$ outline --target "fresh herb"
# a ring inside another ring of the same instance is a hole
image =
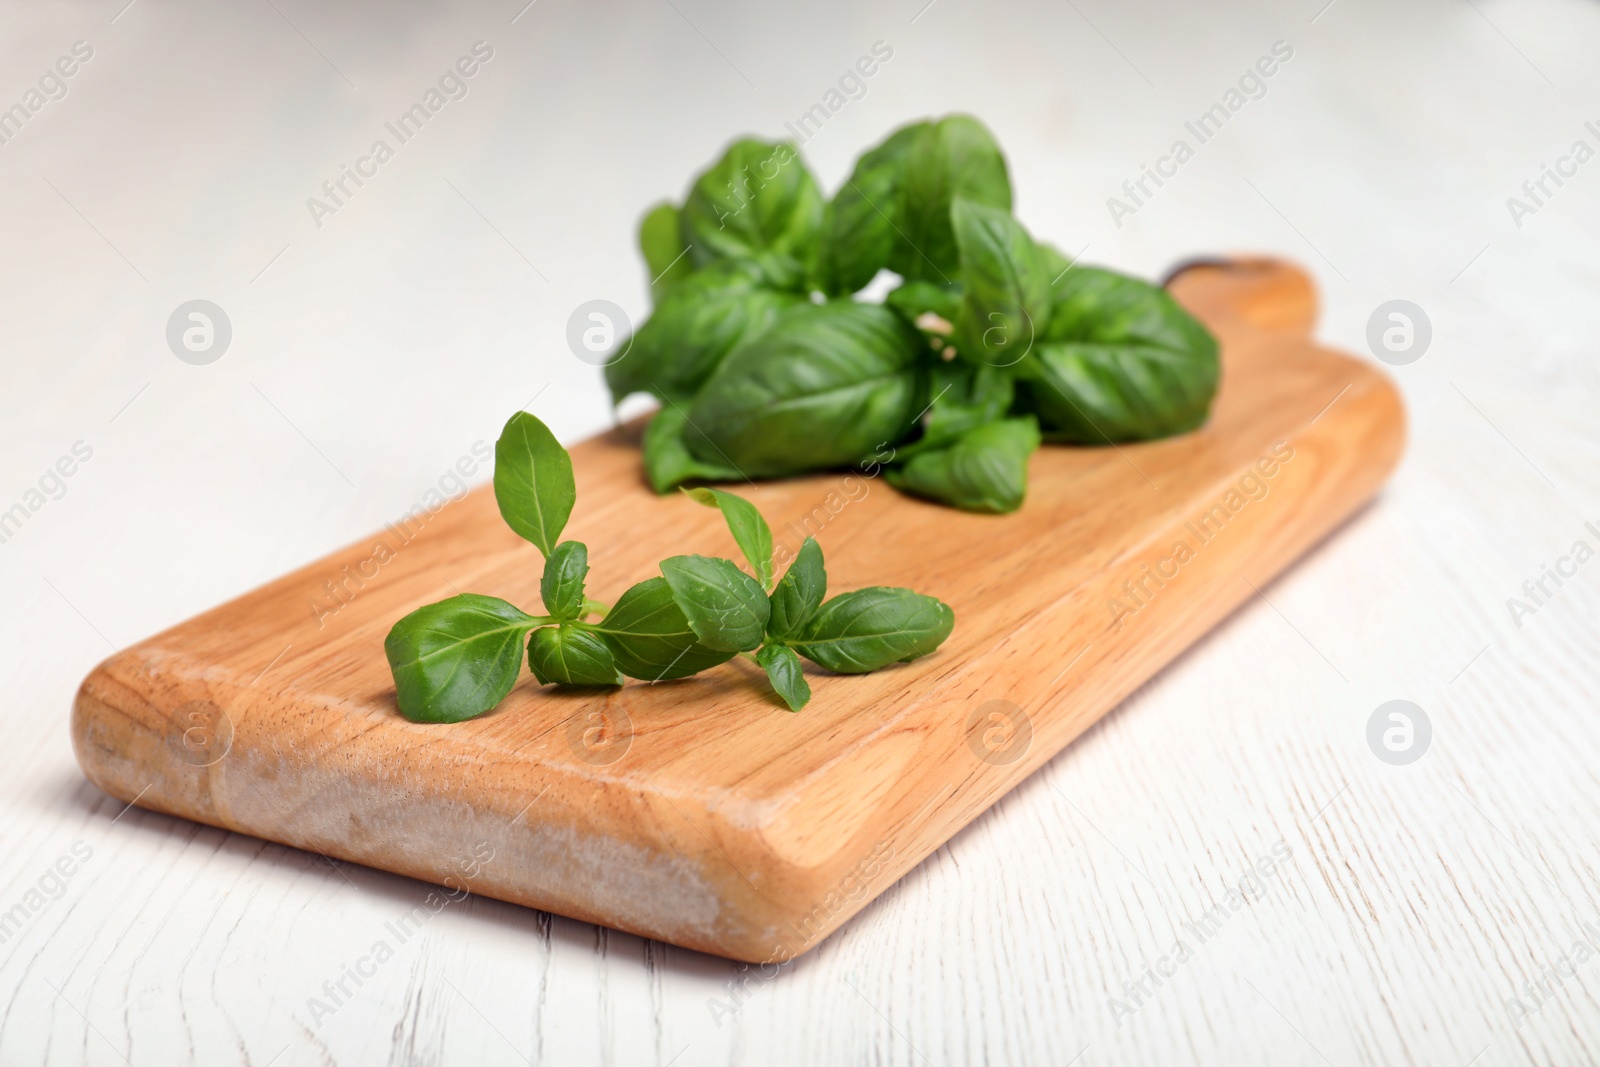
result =
[[[838,596],[822,604],[797,637],[787,642],[795,651],[830,670],[841,673],[867,673],[897,662],[908,662],[932,652],[952,632],[953,614],[948,606],[937,600],[899,587],[868,587]]]
[[[717,162],[694,181],[681,212],[681,233],[690,258],[700,268],[721,260],[753,258],[775,264],[785,258],[802,265],[813,259],[826,205],[814,179],[791,145],[747,139],[735,142]]]
[[[680,555],[661,561],[660,567],[675,600],[684,613],[691,629],[702,644],[711,649],[736,652],[752,651],[762,644],[771,608],[762,587],[729,560],[698,555]]]
[[[588,546],[560,538],[577,499],[571,457],[540,420],[520,411],[507,422],[496,445],[494,488],[501,515],[512,529],[546,555],[539,589],[547,615],[531,615],[498,598],[465,593],[415,610],[395,624],[384,643],[401,713],[418,722],[460,722],[485,713],[505,698],[520,677],[524,645],[530,670],[541,684],[617,687],[627,677],[654,682],[687,677],[744,654],[761,666],[784,705],[798,712],[812,695],[799,656],[837,673],[860,673],[929,654],[952,632],[953,614],[941,601],[903,589],[874,586],[825,600],[826,576],[821,547],[809,537],[781,579],[774,573],[772,532],[757,508],[739,496],[715,488],[689,491],[696,501],[719,509],[751,573],[727,559],[688,554],[661,560],[660,573],[629,588],[611,608],[587,598]]]
[[[804,305],[784,314],[761,336],[735,350],[709,379],[689,409],[686,439],[690,452],[703,462],[726,462],[747,476],[775,476],[856,463],[872,453],[877,444],[899,436],[916,414],[921,385],[915,365],[921,346],[916,333],[903,319],[883,307],[842,301],[819,305]]]
[[[600,624],[594,627],[611,650],[620,671],[631,677],[652,681],[669,680],[688,676],[725,662],[736,654],[735,650],[716,650],[701,644],[666,580],[661,577],[653,577],[635,585],[625,592]]]
[[[810,687],[804,677],[802,665],[796,652],[789,646],[781,644],[766,644],[756,654],[757,663],[767,671],[769,679],[775,690],[793,712],[801,710],[809,700],[811,695]]]
[[[1215,339],[1166,292],[1108,271],[1083,266],[1069,270],[1053,289],[1051,318],[1018,385],[1052,439],[1089,444],[1156,438],[1186,432],[1204,424],[1219,379],[1218,349]]]
[[[399,708],[410,719],[427,722],[455,722],[472,718],[496,706],[514,685],[520,672],[523,640],[532,629],[554,619],[529,616],[502,599],[472,594],[464,594],[415,610],[395,625],[385,640],[385,652],[395,681]]]
[[[547,558],[541,582],[541,597],[550,615],[559,620],[569,622],[583,618],[586,600],[584,582],[589,569],[587,561],[587,546],[580,542],[560,542]]]
[[[1051,314],[1051,280],[1039,250],[1022,226],[1005,211],[958,199],[950,211],[962,260],[963,294],[954,325],[956,349],[971,362],[1013,368],[1029,356],[1037,334],[1046,328]]]
[[[710,488],[698,488],[685,491],[691,498],[704,505],[720,509],[737,545],[746,559],[763,589],[771,586],[773,577],[772,559],[773,545],[771,530],[755,506],[734,494]]]
[[[653,293],[659,296],[676,283],[694,272],[694,263],[686,259],[686,250],[681,233],[681,214],[675,206],[663,203],[647,213],[640,224],[639,244],[651,276]]]
[[[518,412],[507,423],[495,445],[494,490],[502,516],[515,533],[537,546],[548,558],[568,519],[575,501],[575,486],[570,457],[543,422],[524,412]]]
[[[540,682],[574,685],[612,686],[622,684],[622,677],[617,668],[612,650],[601,635],[571,625],[541,627],[533,631],[528,647],[529,667]]]
[[[770,638],[780,640],[797,635],[824,601],[827,581],[822,552],[814,538],[807,537],[791,566],[770,594],[771,607],[767,633]]]
[[[741,139],[693,181],[682,207],[662,203],[645,216],[638,233],[657,307],[632,338],[622,340],[605,373],[615,400],[643,391],[663,401],[643,440],[649,482],[660,493],[690,483],[723,482],[874,463],[907,493],[973,511],[1004,512],[1023,506],[1029,457],[1041,440],[1087,445],[1156,438],[1194,430],[1206,421],[1218,382],[1217,344],[1211,334],[1158,286],[1080,264],[1034,238],[1011,215],[1012,191],[1006,162],[992,134],[974,118],[956,115],[901,127],[861,156],[833,199],[825,201],[794,145]],[[853,298],[885,270],[902,279],[878,307]]]
[[[690,451],[684,437],[689,424],[688,414],[680,404],[670,400],[647,424],[642,445],[646,477],[655,491],[664,494],[689,480],[706,480],[725,481],[741,478],[740,472],[727,461],[707,462],[698,459]]]
[[[725,260],[689,276],[663,294],[652,317],[633,335],[627,357],[607,363],[606,374],[611,389],[620,396],[641,390],[688,402],[733,349],[743,341],[766,331],[784,309],[802,301],[799,295],[769,289],[760,271],[748,261]]]
[[[1032,416],[977,424],[941,448],[920,452],[886,474],[890,484],[911,494],[945,502],[970,511],[1001,513],[1013,512],[1021,505],[1026,489],[1027,459],[1040,445],[1040,433]]]

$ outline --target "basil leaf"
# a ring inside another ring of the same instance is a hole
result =
[[[1194,430],[1205,423],[1216,384],[1216,367],[1193,354],[1144,345],[1042,344],[1036,350],[1039,362],[1027,387],[1030,402],[1053,441],[1091,444],[1160,438]]]
[[[496,706],[514,686],[521,669],[523,635],[542,622],[501,599],[473,594],[462,594],[415,610],[397,622],[386,637],[384,649],[395,682],[398,707],[405,717],[416,722],[451,723],[473,718]]]
[[[921,452],[945,445],[978,427],[1002,419],[1011,408],[1015,395],[1015,380],[1003,369],[981,364],[976,365],[963,362],[942,362],[931,367],[929,387],[931,398],[922,417],[923,435],[916,441],[897,450],[899,458],[909,458]]]
[[[728,463],[748,476],[773,476],[849,464],[869,455],[879,444],[904,437],[916,412],[918,380],[914,365],[923,342],[899,316],[879,306],[840,301],[821,305],[801,304],[784,313],[768,331],[737,348],[708,380],[690,408],[686,438],[690,451],[702,461]]]
[[[769,289],[785,293],[798,299],[808,296],[808,270],[814,269],[793,256],[785,253],[767,251],[754,253],[746,260],[721,261],[739,263],[754,274]]]
[[[533,631],[528,646],[529,666],[540,684],[593,685],[609,686],[622,684],[623,680],[616,667],[612,652],[602,637],[594,633],[567,625],[542,627]]]
[[[725,662],[737,653],[731,651],[711,649],[700,643],[665,578],[654,577],[637,584],[623,594],[602,622],[588,628],[601,635],[612,652],[616,666],[626,676],[652,681],[685,677]]]
[[[541,594],[546,610],[554,617],[563,621],[573,621],[581,618],[586,601],[584,590],[585,578],[589,570],[586,545],[580,542],[566,541],[557,545],[546,560],[541,582]]]
[[[1041,335],[1043,341],[1147,344],[1184,351],[1215,347],[1215,341],[1205,327],[1177,303],[1165,289],[1137,278],[1097,267],[1079,266],[1061,276],[1051,288],[1052,311],[1050,325]]]
[[[917,122],[894,131],[884,142],[859,157],[850,176],[827,208],[817,279],[825,292],[837,295],[860,290],[885,266],[910,280],[925,279],[948,283],[957,280],[960,260],[949,216],[954,199],[962,198],[1010,211],[1011,191],[1005,160],[991,133],[970,116],[954,115],[935,122]]]
[[[960,198],[1008,214],[1013,203],[1005,159],[991,133],[975,118],[956,114],[920,127],[905,162],[896,245],[888,266],[908,280],[955,281],[964,264],[953,228],[952,207]]]
[[[770,289],[758,265],[743,261],[724,261],[689,276],[661,296],[651,317],[618,349],[622,354],[605,364],[604,373],[615,403],[635,392],[647,392],[664,399],[673,398],[688,401],[734,347],[768,329],[782,311],[802,298]]]
[[[898,587],[867,587],[832,598],[812,617],[799,638],[787,642],[801,655],[836,673],[864,673],[931,653],[950,634],[954,619],[952,610],[939,600]]]
[[[643,458],[647,478],[656,493],[666,493],[688,480],[742,480],[743,474],[729,463],[705,463],[691,454],[685,441],[685,431],[688,425],[686,411],[675,402],[670,401],[654,415],[646,428],[643,440]]]
[[[1204,424],[1219,381],[1218,347],[1214,337],[1162,289],[1137,279],[1091,267],[1074,267],[1055,285],[1050,324],[1028,368],[1022,390],[1052,439],[1088,443],[1148,439],[1186,432]]]
[[[752,257],[764,252],[779,253],[805,264],[814,259],[823,213],[823,200],[814,179],[792,145],[747,139],[735,142],[717,162],[695,179],[682,210],[682,235],[690,250],[689,257],[701,268],[720,259]]]
[[[770,597],[771,609],[767,630],[768,636],[774,639],[783,639],[797,634],[816,611],[824,599],[827,581],[822,550],[814,538],[807,536],[789,569],[774,589]]]
[[[728,560],[697,555],[681,555],[662,560],[660,567],[676,601],[701,644],[710,649],[735,652],[753,650],[761,643],[770,614],[770,606],[762,587]]]
[[[1071,258],[1049,243],[1036,241],[1035,248],[1040,263],[1052,286],[1052,299],[1057,291],[1053,288],[1064,276],[1075,263]]]
[[[1039,447],[1040,433],[1032,416],[977,425],[943,448],[917,453],[902,466],[886,472],[890,484],[903,491],[970,511],[1006,513],[1019,509],[1026,493],[1028,457]]]
[[[694,264],[687,256],[681,232],[680,211],[670,203],[661,203],[645,215],[640,224],[638,239],[640,248],[647,265],[653,297],[659,301],[663,294],[676,283],[694,273]]]
[[[720,509],[735,541],[751,567],[763,591],[772,585],[773,571],[772,555],[773,545],[771,529],[756,507],[741,497],[725,491],[705,488],[684,490],[693,499],[703,505]]]
[[[887,267],[899,236],[900,197],[906,160],[926,123],[917,123],[899,130],[858,159],[851,174],[830,203],[826,212],[818,266],[819,288],[831,295],[850,294],[866,286],[881,270]]]
[[[784,645],[765,645],[756,654],[757,662],[764,668],[774,689],[792,712],[799,712],[811,698],[811,691],[808,683],[804,677],[802,665],[798,656],[792,649]]]
[[[965,200],[956,200],[951,213],[960,254],[965,288],[955,324],[957,346],[964,358],[997,366],[1013,366],[1020,362],[1046,330],[1052,310],[1050,276],[1030,236],[1006,211]]]
[[[945,285],[924,281],[910,281],[887,293],[884,303],[900,313],[910,322],[921,327],[925,315],[932,314],[948,324],[953,324],[958,315],[962,297],[962,286],[958,283]]]
[[[570,456],[541,421],[529,413],[517,412],[507,421],[495,446],[494,492],[503,518],[515,533],[537,546],[548,557],[569,517],[575,501],[575,484]]]

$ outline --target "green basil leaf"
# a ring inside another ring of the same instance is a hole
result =
[[[1137,279],[1091,267],[1074,267],[1056,283],[1049,327],[1038,345],[1022,385],[1027,400],[1052,439],[1089,443],[1149,439],[1185,432],[1204,424],[1219,381],[1218,347],[1214,337],[1164,290]]]
[[[615,403],[636,392],[648,392],[662,399],[676,398],[687,402],[733,348],[767,330],[783,310],[801,301],[795,294],[773,291],[759,265],[748,261],[724,261],[691,275],[663,294],[650,318],[628,339],[618,344],[619,355],[605,364],[604,373]],[[783,262],[769,257],[769,265]]]
[[[536,545],[548,557],[569,517],[575,501],[575,484],[570,456],[542,421],[527,412],[517,412],[507,421],[495,446],[494,492],[504,521],[520,536]]]
[[[1043,341],[1146,344],[1183,351],[1215,347],[1215,341],[1205,327],[1177,303],[1165,289],[1138,278],[1091,266],[1078,266],[1059,277],[1051,287],[1052,308],[1049,327],[1040,335]]]
[[[721,259],[751,258],[767,251],[787,256],[803,264],[813,261],[822,222],[823,199],[811,174],[792,145],[747,139],[734,142],[719,160],[695,179],[682,210],[682,236],[696,265],[702,267]]]
[[[832,598],[812,617],[799,638],[786,642],[803,656],[836,673],[865,673],[932,653],[951,631],[955,619],[950,608],[939,600],[898,587],[867,587]]]
[[[1009,211],[1012,200],[1005,160],[991,133],[970,116],[954,115],[935,122],[917,122],[894,131],[884,142],[862,155],[827,210],[817,278],[823,291],[836,295],[859,291],[885,266],[911,280],[924,279],[947,283],[957,280],[960,262],[949,213],[954,199],[961,198]]]
[[[897,130],[881,144],[859,157],[850,176],[827,207],[818,264],[819,287],[831,296],[852,293],[866,286],[888,264],[899,239],[900,196],[905,174],[905,163],[920,133],[930,124],[919,123]]]
[[[936,363],[929,371],[929,401],[922,417],[923,434],[917,441],[898,450],[899,458],[906,459],[919,453],[946,445],[976,428],[1003,418],[1011,408],[1015,397],[1015,380],[1005,369],[957,361]]]
[[[763,591],[772,585],[773,571],[773,541],[770,528],[758,509],[745,499],[729,492],[706,488],[684,490],[690,497],[703,505],[720,509],[734,539],[753,571]]]
[[[1031,407],[1036,411],[1051,440],[1087,444],[1153,439],[1188,432],[1204,424],[1216,386],[1216,366],[1194,353],[1144,345],[1102,345],[1075,343],[1043,344],[1035,348],[1038,363],[1026,385]]]
[[[808,273],[813,267],[786,253],[766,251],[754,253],[748,259],[719,262],[737,262],[749,269],[769,289],[784,293],[796,299],[808,298]]]
[[[415,610],[396,623],[385,639],[385,653],[394,679],[399,710],[408,719],[419,722],[450,723],[474,718],[496,706],[514,686],[521,670],[523,635],[542,622],[501,599],[473,594],[462,594]]]
[[[896,244],[888,266],[908,280],[924,279],[946,283],[957,280],[959,270],[964,266],[953,227],[952,208],[959,198],[1008,214],[1013,202],[1005,159],[991,133],[978,120],[966,115],[952,115],[934,123],[921,125],[905,161]]]
[[[617,669],[611,649],[600,635],[583,629],[564,625],[542,627],[533,631],[528,646],[529,667],[541,684],[555,684],[598,686],[621,685],[623,680]]]
[[[1056,293],[1055,286],[1075,263],[1071,258],[1049,243],[1036,241],[1035,246],[1037,256],[1046,276],[1050,279],[1052,287],[1052,301]]]
[[[791,711],[799,712],[811,698],[811,691],[808,683],[804,677],[802,665],[798,656],[792,649],[784,645],[765,645],[756,654],[757,661],[766,671],[772,686]]]
[[[622,595],[602,622],[587,627],[601,635],[612,652],[617,667],[625,675],[643,680],[656,681],[685,677],[725,662],[737,652],[711,649],[700,643],[665,578],[653,577],[633,586]]]
[[[669,401],[647,424],[642,444],[646,476],[656,493],[666,493],[689,480],[729,481],[743,479],[743,474],[729,463],[710,463],[700,460],[690,453],[685,437],[687,426],[687,412],[675,402]]]
[[[1014,366],[1024,358],[1047,329],[1052,308],[1050,275],[1030,236],[1006,211],[965,200],[956,200],[951,213],[961,257],[961,267],[965,288],[955,324],[957,348],[967,360],[999,366]]]
[[[971,511],[1008,514],[1021,506],[1026,492],[1028,457],[1039,447],[1040,433],[1032,416],[976,425],[943,448],[917,453],[902,466],[888,470],[889,483],[902,491]]]
[[[589,570],[586,545],[580,542],[566,541],[557,545],[546,560],[541,582],[541,593],[546,610],[554,617],[563,621],[573,621],[581,618],[586,601],[584,589],[585,578]]]
[[[769,637],[781,640],[797,634],[811,618],[824,599],[827,581],[822,550],[814,538],[806,537],[793,563],[774,589],[770,597],[771,608],[767,631]]]
[[[676,601],[701,644],[710,649],[735,652],[753,650],[762,642],[770,612],[770,606],[763,588],[729,560],[695,555],[681,555],[662,560],[660,567]]]
[[[661,203],[647,213],[641,221],[638,235],[639,245],[647,266],[653,297],[659,301],[663,294],[675,284],[694,273],[694,264],[687,255],[681,232],[681,222],[679,209],[670,203]]]
[[[931,314],[943,320],[945,324],[953,324],[958,315],[963,293],[960,283],[945,285],[924,281],[910,281],[890,291],[885,298],[885,304],[900,313],[911,323],[921,326],[924,315]],[[948,336],[948,330],[943,330],[944,335]],[[924,332],[942,332],[929,330]]]
[[[905,437],[917,410],[918,376],[914,366],[923,341],[899,316],[879,306],[840,301],[821,305],[803,304],[786,311],[768,331],[735,349],[708,380],[689,410],[686,437],[690,451],[702,461],[728,463],[747,476],[773,476],[850,464],[872,453],[880,444]]]

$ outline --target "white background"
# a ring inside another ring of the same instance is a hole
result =
[[[984,4],[965,0],[778,10],[692,0],[338,8],[292,0],[203,5],[110,2],[0,7],[0,108],[82,39],[94,56],[0,153],[0,511],[81,440],[94,455],[0,550],[0,911],[17,904],[77,840],[93,857],[0,953],[0,1064],[953,1064],[968,1063],[1574,1064],[1600,1057],[1600,955],[1527,992],[1600,918],[1597,561],[1518,627],[1506,604],[1599,520],[1600,161],[1590,162],[1517,227],[1506,201],[1600,122],[1600,6],[1577,2],[1310,0],[1270,4]],[[103,656],[366,534],[402,513],[522,402],[573,442],[612,418],[599,373],[566,349],[567,315],[593,297],[648,310],[633,225],[739,132],[777,136],[880,39],[894,56],[803,150],[830,192],[857,153],[903,120],[960,109],[982,116],[1010,154],[1019,217],[1037,234],[1091,261],[1151,275],[1192,254],[1268,251],[1305,264],[1323,290],[1322,339],[1365,356],[1367,317],[1387,299],[1414,300],[1432,320],[1433,343],[1421,361],[1394,369],[1412,418],[1408,456],[1378,502],[825,943],[716,1018],[709,1005],[740,972],[727,962],[484,899],[451,906],[333,1017],[314,1024],[306,1002],[427,892],[422,884],[120,806],[80,778],[67,739],[75,685]],[[495,54],[457,99],[319,229],[305,204],[481,38]],[[1116,227],[1105,204],[1280,39],[1295,53],[1253,100],[1131,219]],[[1280,840],[1293,859],[1129,1017],[1109,1004]],[[1367,717],[1393,697],[1418,702],[1433,722],[1432,748],[1413,766],[1384,765],[1366,747]],[[192,298],[215,300],[232,319],[232,347],[209,367],[180,363],[164,342],[168,314]]]

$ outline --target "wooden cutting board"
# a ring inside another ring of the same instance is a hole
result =
[[[1315,293],[1304,274],[1276,262],[1253,260],[1197,266],[1178,275],[1172,292],[1222,339],[1223,378],[1213,417],[1203,430],[1172,440],[1098,448],[1047,446],[1033,457],[1026,506],[1008,517],[965,514],[903,497],[876,478],[836,473],[742,487],[792,552],[808,532],[825,548],[831,593],[869,584],[907,585],[953,606],[956,629],[937,655],[867,676],[810,675],[815,698],[799,715],[781,709],[754,665],[739,660],[689,680],[574,694],[540,687],[528,673],[497,711],[462,725],[416,725],[399,717],[381,643],[392,623],[418,605],[467,590],[537,607],[541,556],[502,524],[489,486],[390,528],[110,658],[84,680],[71,724],[77,758],[90,780],[122,801],[336,857],[753,963],[789,959],[817,943],[1060,750],[1370,498],[1398,461],[1405,428],[1395,388],[1373,366],[1314,345]],[[656,560],[685,551],[737,555],[719,514],[678,496],[654,497],[642,482],[635,426],[575,446],[578,504],[566,535],[591,547],[591,595],[606,602],[656,571]]]

